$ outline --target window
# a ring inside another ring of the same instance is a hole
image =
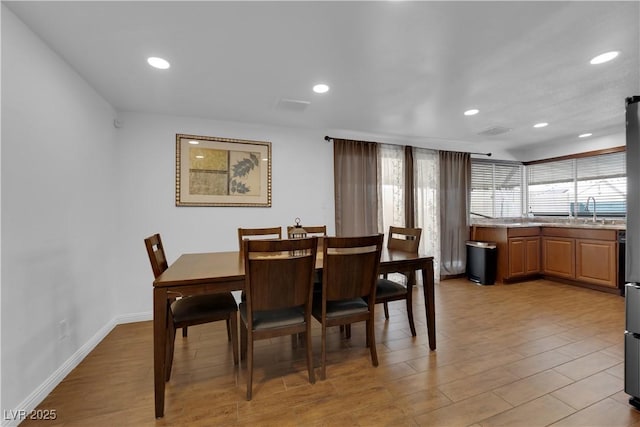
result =
[[[529,212],[536,216],[592,216],[594,207],[591,197],[596,200],[596,212],[598,216],[626,216],[626,154],[623,150],[602,154],[590,153],[562,159],[535,162],[524,166],[515,162],[504,162],[481,159],[472,159],[471,217],[520,217],[524,212]],[[522,180],[523,170],[526,181]]]
[[[522,217],[522,174],[523,166],[516,162],[499,162],[480,159],[472,159],[471,168],[471,198],[470,203],[471,217]]]
[[[619,152],[537,163],[526,166],[528,187],[528,207],[536,216],[551,215],[567,216],[571,215],[582,216],[592,216],[594,212],[594,202],[589,198],[593,197],[596,201],[596,213],[600,216],[624,216],[626,212],[626,152]]]

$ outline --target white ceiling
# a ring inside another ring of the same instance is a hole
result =
[[[640,94],[640,2],[479,2],[412,2],[408,1],[306,2],[58,2],[40,2],[3,2],[119,111],[135,111],[350,132],[357,132],[416,140],[435,140],[475,145],[480,151],[487,147],[512,149],[576,138],[579,133],[592,132],[594,137],[624,130],[624,98]],[[588,63],[593,56],[613,49],[622,52],[610,63],[594,66]],[[172,63],[170,70],[154,70],[145,63],[148,56],[162,56]],[[283,98],[310,102],[302,111],[280,103]],[[498,125],[512,130],[497,136],[481,136],[481,132]],[[331,85],[331,91],[320,96],[310,89],[319,81]],[[480,109],[480,114],[466,118],[462,112],[471,107]],[[536,122],[550,122],[547,128],[533,129]]]

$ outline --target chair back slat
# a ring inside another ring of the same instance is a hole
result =
[[[381,250],[384,236],[381,234],[373,236],[353,237],[325,237],[323,248],[323,291],[328,301],[332,301],[363,297],[374,294],[380,259]]]
[[[420,242],[422,230],[421,228],[410,228],[390,226],[389,231],[387,245],[389,249],[399,250],[408,252],[417,253]]]
[[[322,252],[323,243],[323,239],[327,236],[326,225],[320,226],[303,226],[306,233],[306,237],[318,237],[318,251]],[[287,226],[287,236],[289,239],[293,239],[293,235],[296,230],[296,226]]]
[[[268,227],[266,228],[238,228],[238,239],[239,249],[242,254],[243,251],[243,240],[262,239],[282,239],[282,227]]]
[[[317,242],[317,238],[307,238],[291,240],[244,240],[245,272],[245,289],[247,296],[247,303],[252,311],[272,310],[305,305],[310,301],[315,265]]]
[[[155,278],[161,275],[168,267],[168,265],[164,249],[160,235],[157,233],[145,239],[145,244],[147,251],[148,255]]]

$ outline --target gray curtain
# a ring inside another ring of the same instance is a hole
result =
[[[466,242],[469,238],[468,223],[468,212],[471,170],[470,153],[439,151],[440,167],[440,198],[441,264],[440,272],[442,277],[464,274],[466,267]]]
[[[377,191],[377,144],[369,142],[338,139],[333,139],[334,149],[335,218],[336,236],[346,236],[369,235],[377,233],[377,214],[378,210]]]
[[[405,146],[404,155],[405,153],[405,200],[405,226],[411,228],[415,227],[415,218],[416,214],[415,209],[415,194],[414,190],[415,186],[414,173],[414,169],[413,146]]]

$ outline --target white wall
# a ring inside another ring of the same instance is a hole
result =
[[[332,145],[324,141],[322,131],[280,128],[191,118],[127,113],[121,113],[118,118],[122,126],[118,131],[119,220],[118,230],[119,274],[117,281],[121,294],[127,296],[118,299],[118,312],[123,313],[151,313],[152,305],[151,285],[153,277],[142,239],[156,232],[160,232],[170,262],[185,252],[238,250],[237,227],[292,226],[296,217],[300,217],[304,226],[326,224],[330,233],[334,232],[333,161]],[[262,141],[270,141],[272,145],[272,207],[175,207],[175,142],[177,133]]]
[[[625,129],[623,128],[609,134],[582,139],[572,137],[571,139],[555,141],[549,144],[541,144],[514,150],[513,154],[517,160],[525,162],[564,156],[573,154],[593,151],[610,148],[618,147],[626,145],[626,136]]]
[[[105,101],[2,4],[2,160],[2,213],[1,272],[2,410],[23,409],[37,393],[52,385],[46,381],[116,316],[115,290],[112,272],[114,263],[116,195],[115,191],[115,130],[112,124],[115,113]],[[62,337],[60,322],[66,322]]]

